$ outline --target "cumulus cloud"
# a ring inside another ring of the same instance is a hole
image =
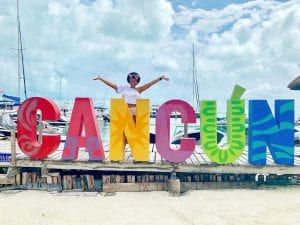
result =
[[[114,92],[100,83],[92,81],[93,76],[102,75],[113,82],[120,84],[126,83],[126,73],[137,70],[142,76],[142,82],[150,81],[163,73],[171,78],[170,82],[162,82],[145,92],[144,97],[151,98],[152,103],[160,104],[169,99],[176,98],[192,101],[191,61],[192,43],[195,43],[196,65],[201,99],[216,99],[224,101],[229,98],[233,86],[237,83],[247,88],[246,98],[287,98],[296,96],[286,88],[288,82],[300,73],[299,53],[300,49],[300,1],[281,2],[273,1],[252,1],[242,4],[231,4],[221,9],[206,10],[198,8],[180,5],[180,1],[155,0],[151,1],[127,0],[80,0],[55,0],[43,1],[27,0],[21,1],[20,10],[24,45],[25,65],[28,83],[28,91],[31,96],[40,95],[53,98],[60,98],[59,87],[62,81],[64,99],[72,99],[76,96],[87,96],[98,99],[116,96]],[[16,51],[9,48],[16,48],[16,6],[9,1],[0,0],[0,28],[2,32],[0,36],[0,89],[15,93],[16,81],[16,68]]]
[[[23,38],[26,48],[25,56],[26,68],[28,75],[30,94],[39,95],[39,90],[43,90],[42,94],[57,92],[58,81],[57,77],[61,76],[66,80],[64,88],[69,95],[65,98],[75,97],[79,93],[75,91],[83,82],[90,86],[91,78],[97,73],[108,74],[113,81],[118,81],[118,73],[123,75],[135,68],[140,69],[147,63],[151,64],[155,46],[167,39],[172,23],[173,10],[170,3],[164,0],[146,1],[131,0],[127,1],[112,1],[108,0],[94,1],[75,1],[71,0],[59,1],[55,0],[45,1],[38,1],[28,0],[20,5]],[[4,52],[11,37],[7,34],[16,32],[15,13],[16,6],[2,0],[0,12],[0,29],[9,31],[0,37],[2,53]],[[6,87],[11,86],[6,80],[0,79]],[[1,54],[1,63],[7,65],[4,61],[5,55]],[[9,56],[12,62],[15,56],[9,51]],[[16,46],[17,41],[14,37],[11,45]],[[9,68],[4,68],[3,73],[10,73]],[[87,89],[86,95],[92,95],[92,91]],[[64,67],[63,73],[59,72]]]
[[[240,83],[247,88],[254,98],[263,94],[270,97],[272,88],[279,87],[285,90],[288,83],[300,71],[299,58],[300,42],[299,38],[300,32],[300,18],[298,13],[300,9],[300,5],[299,1],[292,1],[284,3],[269,1],[250,1],[252,2],[238,5],[230,5],[221,10],[213,10],[209,11],[198,9],[193,10],[183,7],[179,13],[176,20],[176,24],[183,27],[189,32],[193,32],[197,34],[196,41],[204,43],[202,46],[202,52],[198,55],[199,65],[199,76],[202,76],[205,85],[212,88],[206,88],[217,92],[222,92],[221,88],[228,89],[228,85],[232,86],[236,83]],[[206,96],[212,95],[218,97],[209,91]]]

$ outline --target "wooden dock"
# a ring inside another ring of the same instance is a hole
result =
[[[172,171],[188,173],[214,173],[255,174],[259,173],[268,174],[300,174],[300,147],[295,147],[295,157],[294,166],[284,166],[275,164],[270,154],[267,152],[267,165],[263,166],[254,166],[248,163],[248,149],[246,147],[241,157],[231,164],[227,165],[220,165],[215,163],[210,160],[199,146],[197,146],[196,150],[189,159],[184,162],[176,164],[168,162],[161,157],[154,146],[151,145],[149,149],[149,162],[143,163],[135,163],[128,146],[126,147],[124,160],[120,162],[111,162],[109,159],[109,145],[104,143],[105,160],[100,162],[88,161],[88,153],[83,149],[79,149],[78,159],[74,161],[62,161],[63,142],[56,151],[47,158],[43,160],[31,160],[16,146],[16,167],[24,168],[28,167],[35,168],[42,168],[68,170],[72,169],[77,170],[111,171],[124,171],[157,172],[172,172]],[[11,153],[11,141],[0,141],[0,153]],[[10,167],[10,162],[0,162],[0,167]]]
[[[13,168],[16,170],[15,175],[14,184],[21,185],[28,187],[28,182],[34,188],[33,182],[41,184],[45,183],[51,186],[59,185],[65,190],[76,189],[95,189],[97,177],[101,180],[101,190],[108,191],[126,191],[165,190],[169,189],[168,181],[174,173],[176,178],[181,184],[181,189],[189,190],[192,189],[219,188],[252,187],[255,183],[258,174],[271,177],[273,176],[290,175],[296,176],[300,175],[300,147],[295,147],[295,157],[294,166],[284,166],[275,164],[270,154],[267,152],[267,165],[263,166],[254,166],[248,163],[248,149],[246,148],[241,157],[231,164],[227,165],[220,165],[215,163],[210,160],[199,146],[189,159],[184,162],[176,164],[168,162],[161,157],[157,151],[154,145],[150,145],[149,150],[150,159],[148,163],[134,162],[131,152],[128,146],[126,147],[124,160],[120,162],[111,162],[109,159],[109,145],[104,143],[105,160],[100,162],[88,161],[88,153],[83,149],[79,149],[78,159],[74,161],[67,161],[61,160],[64,143],[62,143],[56,151],[47,158],[43,160],[31,160],[16,146],[16,155],[12,156],[13,160],[8,162],[0,162],[0,168]],[[14,142],[1,140],[0,143],[0,154],[10,153]],[[11,179],[1,183],[11,184],[13,182]],[[9,178],[6,177],[1,180]]]

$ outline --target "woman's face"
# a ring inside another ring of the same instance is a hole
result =
[[[137,83],[138,84],[137,80],[138,81],[139,76],[137,75],[133,75],[129,77],[130,85],[132,87],[136,87]]]

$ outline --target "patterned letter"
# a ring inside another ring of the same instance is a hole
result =
[[[201,113],[200,117],[201,123],[201,144],[204,151],[209,158],[214,162],[221,164],[228,164],[233,162],[240,157],[244,149],[245,145],[245,113],[244,100],[235,99],[227,101],[227,115],[228,143],[228,147],[223,149],[218,146],[217,141],[217,132],[216,109],[216,101],[201,101]]]
[[[248,142],[249,148],[248,153],[249,163],[256,165],[266,165],[266,147],[268,146],[275,163],[279,164],[290,165],[294,165],[294,100],[275,100],[275,120],[266,100],[249,100],[249,119]]]
[[[32,159],[42,159],[46,158],[49,154],[53,153],[58,147],[60,143],[60,135],[43,135],[41,144],[38,143],[37,138],[37,110],[41,111],[43,120],[58,120],[60,117],[60,112],[56,104],[52,101],[48,99],[39,97],[32,97],[23,102],[21,106],[19,107],[18,112],[17,130],[18,132],[18,144],[21,150],[28,156]]]
[[[138,99],[137,102],[136,125],[130,113],[127,105],[123,99],[111,99],[111,109],[110,136],[110,160],[119,161],[124,159],[124,133],[131,149],[132,155],[135,161],[149,161],[149,99]]]
[[[84,147],[88,152],[89,156],[89,160],[95,161],[100,160],[104,160],[104,154],[102,142],[93,107],[92,98],[76,98],[72,112],[71,118],[66,140],[65,146],[63,151],[62,160],[75,160],[78,156],[78,152],[80,147]]]

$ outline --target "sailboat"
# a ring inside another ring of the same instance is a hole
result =
[[[193,84],[193,89],[192,98],[193,96],[192,103],[196,114],[196,118],[200,118],[200,111],[199,113],[200,107],[200,101],[198,85],[197,73],[195,59],[195,48],[193,43],[192,48],[192,66]]]
[[[18,83],[17,96],[13,96],[5,94],[2,95],[3,101],[1,102],[5,103],[9,103],[7,104],[18,107],[21,103],[21,81],[23,81],[24,96],[26,100],[27,98],[27,89],[25,73],[24,60],[24,56],[23,52],[24,48],[23,47],[22,36],[20,19],[19,8],[19,0],[16,1],[17,5],[17,48],[13,50],[17,50],[17,77]],[[16,108],[9,108],[12,109],[18,109]],[[6,106],[2,108],[6,109]]]
[[[171,144],[180,144],[180,142],[181,138],[185,137],[190,138],[195,138],[195,139],[198,145],[200,142],[201,137],[200,132],[200,125],[190,125],[184,124],[186,125],[180,125],[176,126],[174,132],[173,137],[171,141]],[[192,104],[194,108],[196,114],[196,118],[200,118],[200,100],[199,93],[197,76],[196,71],[195,56],[195,52],[194,43],[192,46],[192,52],[193,68],[192,66],[193,83]],[[217,143],[221,143],[224,139],[226,135],[226,134],[218,130],[217,131]]]
[[[17,112],[18,108],[21,104],[21,84],[23,80],[24,99],[27,100],[27,89],[25,73],[23,47],[21,27],[20,19],[19,6],[19,0],[16,0],[17,6],[16,5],[17,15],[17,41],[18,47],[14,50],[17,50],[17,72],[18,84],[17,97],[5,94],[2,95],[3,100],[0,103],[0,139],[6,139],[10,138],[12,130],[16,130],[17,118]],[[50,124],[45,121],[41,121],[40,115],[37,115],[37,124],[42,125],[41,132],[49,134],[57,133],[64,134],[64,128],[51,126]],[[61,138],[64,140],[64,137]]]
[[[24,63],[23,46],[21,28],[19,10],[19,0],[17,0],[17,41],[18,45],[16,49],[17,51],[17,70],[18,90],[17,96],[13,96],[2,93],[2,101],[0,101],[0,133],[1,137],[9,135],[11,130],[15,130],[16,126],[17,116],[17,111],[18,107],[21,103],[21,80],[23,80],[24,94],[25,99],[27,99],[27,94]]]

